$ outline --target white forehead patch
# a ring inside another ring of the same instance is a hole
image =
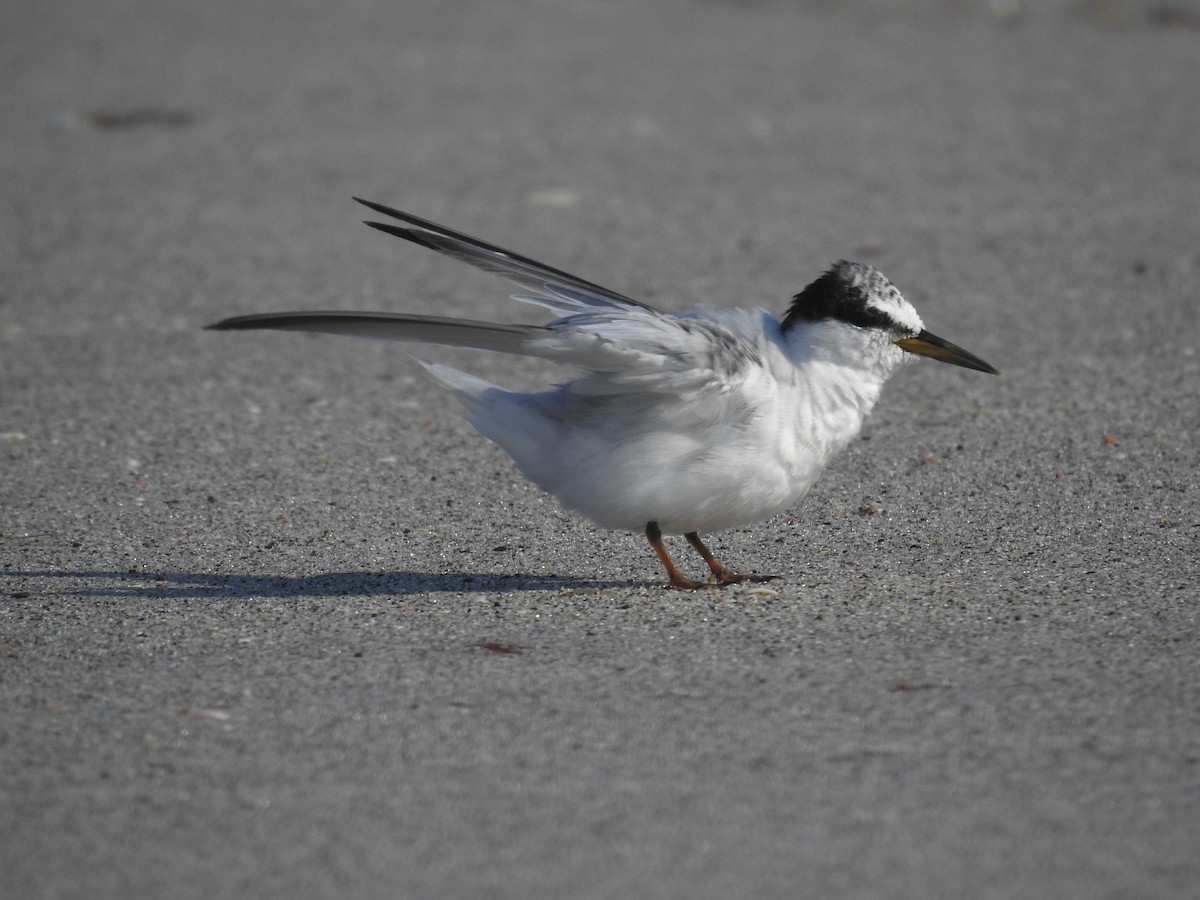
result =
[[[904,329],[916,333],[924,329],[923,322],[913,306],[906,300],[898,289],[884,276],[876,270],[871,269],[872,276],[864,286],[866,290],[866,307],[885,316]]]

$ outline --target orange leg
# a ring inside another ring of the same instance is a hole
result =
[[[754,576],[742,575],[725,568],[714,556],[703,543],[696,532],[689,533],[684,536],[689,543],[702,557],[712,573],[709,579],[703,582],[691,579],[683,575],[669,554],[663,542],[661,532],[656,521],[647,522],[645,533],[648,540],[667,572],[669,579],[668,587],[678,590],[693,590],[705,588],[719,588],[730,584],[748,581],[753,582],[766,582],[779,576]]]
[[[771,580],[779,576],[756,576],[744,575],[731,571],[723,566],[700,539],[697,532],[686,533],[685,537],[691,546],[700,554],[710,569],[712,574],[709,583],[719,586],[746,581],[755,582],[763,582]]]
[[[661,534],[656,521],[649,521],[646,526],[645,533],[648,540],[667,572],[669,579],[668,587],[678,590],[692,590],[712,586],[710,583],[696,581],[683,575],[674,562],[663,543]]]

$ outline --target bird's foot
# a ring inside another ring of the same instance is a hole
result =
[[[672,590],[689,591],[718,587],[723,586],[711,581],[705,582],[692,579],[685,576],[672,574],[670,580],[664,587]]]
[[[754,583],[763,583],[782,577],[777,575],[746,575],[723,568],[719,571],[714,571],[707,582],[709,586],[722,587],[732,584],[749,582]]]
[[[744,575],[725,568],[704,544],[696,532],[685,533],[685,537],[689,543],[701,556],[709,567],[711,574],[707,581],[698,581],[683,575],[670,556],[662,540],[662,535],[657,522],[652,520],[646,525],[646,536],[667,572],[669,581],[666,587],[673,590],[690,591],[702,589],[721,588],[731,584],[747,582],[760,583],[776,579],[777,575]]]
[[[694,580],[681,575],[673,578],[666,586],[668,589],[686,591],[723,588],[733,584],[744,583],[761,583],[777,579],[781,577],[777,575],[746,575],[724,569],[719,573],[714,572],[706,581]]]

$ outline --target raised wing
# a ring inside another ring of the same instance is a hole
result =
[[[742,381],[750,368],[764,365],[762,349],[755,335],[762,335],[757,313],[745,310],[710,310],[712,317],[685,313],[676,315],[634,309],[623,311],[599,311],[571,316],[546,326],[549,334],[536,338],[530,343],[543,349],[537,355],[583,368],[588,374],[567,386],[573,393],[620,394],[635,389],[640,392],[681,394],[699,391],[724,392]]]
[[[761,353],[753,340],[739,335],[738,321],[724,323],[695,317],[666,315],[648,309],[603,310],[575,315],[543,326],[500,324],[435,316],[358,312],[286,312],[237,316],[209,325],[208,330],[275,330],[308,332],[470,348],[540,358],[583,370],[586,374],[569,385],[576,393],[613,394],[628,392],[631,388],[653,393],[705,389],[722,390],[740,379],[747,366],[762,363]],[[740,314],[736,311],[726,311],[726,317]]]
[[[724,391],[744,377],[748,366],[762,365],[760,312],[700,308],[672,315],[542,263],[397,210],[363,200],[357,202],[404,223],[406,227],[367,221],[372,227],[516,281],[537,296],[516,295],[518,299],[543,305],[562,316],[544,326],[499,324],[434,316],[362,312],[286,312],[239,316],[207,326],[213,330],[278,330],[311,332],[472,348],[542,358],[580,369],[587,373],[567,386],[572,392],[605,395],[638,391],[652,393]]]
[[[571,306],[634,308],[653,310],[651,306],[530,258],[401,211],[356,197],[356,201],[374,211],[405,223],[405,227],[373,221],[364,222],[370,227],[442,253],[488,272],[508,278],[528,289],[541,293],[552,299],[564,300]],[[521,297],[538,303],[542,300]]]

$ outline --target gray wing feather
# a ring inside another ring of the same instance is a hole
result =
[[[284,312],[233,317],[207,326],[207,330],[276,330],[310,332],[462,347],[523,355],[543,355],[528,345],[548,333],[547,329],[536,326],[499,324],[433,316],[359,312]]]
[[[372,227],[513,280],[542,296],[516,298],[539,303],[565,316],[545,326],[500,324],[434,316],[363,312],[286,312],[238,316],[207,326],[213,330],[276,330],[312,332],[469,348],[547,359],[584,369],[593,375],[576,383],[581,391],[604,393],[627,391],[635,382],[640,390],[672,392],[687,388],[721,391],[756,359],[753,341],[741,335],[757,331],[732,312],[720,322],[694,322],[686,317],[664,314],[652,307],[526,257],[382,205],[358,200],[371,209],[399,220],[409,227],[369,222]]]
[[[575,316],[546,326],[500,324],[433,316],[360,312],[288,312],[247,315],[226,319],[208,326],[209,330],[275,330],[309,332],[468,348],[539,358],[582,369],[589,375],[570,383],[571,392],[581,394],[663,393],[677,398],[691,392],[721,393],[745,375],[746,369],[763,363],[752,343],[743,341],[719,323],[702,323],[640,310],[613,311]]]
[[[365,222],[370,227],[442,253],[488,272],[506,277],[529,289],[554,295],[556,289],[567,291],[573,300],[583,299],[591,306],[626,308],[633,307],[654,311],[653,307],[535,260],[393,208],[358,198],[353,199],[378,213],[397,219],[410,227],[400,227],[389,223]]]

